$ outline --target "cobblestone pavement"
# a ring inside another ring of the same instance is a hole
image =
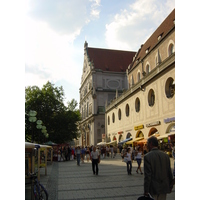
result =
[[[59,162],[55,162],[54,161],[52,165],[48,165],[47,176],[45,176],[41,168],[41,178],[40,182],[45,186],[49,194],[49,200],[59,200],[86,199],[90,200],[94,199],[117,200],[122,200],[120,199],[129,200],[136,200],[139,196],[143,195],[143,190],[144,176],[136,173],[137,164],[136,161],[133,162],[132,175],[127,175],[126,167],[126,163],[122,162],[120,155],[115,158],[109,158],[103,159],[99,165],[99,175],[93,175],[91,161],[88,163],[86,161],[79,166],[77,166],[76,161]],[[172,193],[167,195],[167,200],[175,200],[175,188],[173,188]],[[171,160],[171,165],[173,168],[173,160]],[[143,162],[142,164],[142,171],[143,169]]]

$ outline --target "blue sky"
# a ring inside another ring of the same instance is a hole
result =
[[[79,91],[82,73],[84,49],[84,42],[87,41],[89,47],[126,50],[137,51],[141,46],[175,7],[175,0],[128,0],[124,1],[120,0],[75,0],[71,1],[63,0],[27,0],[25,6],[25,86],[31,86],[35,85],[42,87],[48,81],[58,86],[63,86],[65,93],[65,103],[74,97],[79,103]]]

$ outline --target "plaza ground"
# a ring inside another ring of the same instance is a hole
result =
[[[106,157],[106,159],[101,159],[101,163],[99,165],[99,175],[93,175],[91,160],[88,164],[86,160],[79,166],[77,166],[76,161],[58,162],[54,162],[47,167],[47,176],[45,176],[44,168],[41,169],[41,175],[40,182],[44,185],[47,190],[49,194],[49,200],[58,200],[87,199],[91,200],[94,199],[117,200],[136,200],[139,196],[143,195],[143,191],[144,175],[139,174],[136,173],[137,165],[136,161],[133,161],[132,175],[127,175],[126,167],[126,163],[122,162],[121,156],[119,154],[114,158]],[[175,185],[171,193],[167,195],[167,200],[175,200]],[[30,199],[30,188],[26,187],[26,200]],[[171,166],[173,169],[173,159],[171,159]],[[142,172],[143,170],[143,161],[142,163]]]

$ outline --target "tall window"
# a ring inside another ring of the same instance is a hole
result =
[[[171,77],[169,77],[166,82],[165,85],[165,93],[167,98],[172,98],[174,96],[175,92],[175,82],[173,78]]]
[[[121,109],[119,109],[118,112],[118,119],[121,120]]]
[[[112,117],[113,124],[115,121],[115,114],[113,112]]]
[[[126,104],[126,110],[125,108],[126,114],[127,118],[129,115],[129,106],[130,105]]]
[[[151,108],[155,103],[155,94],[153,89],[152,88],[149,92],[148,97],[148,103]]]
[[[169,56],[173,54],[174,52],[174,44],[171,43],[168,48],[168,54]]]
[[[146,66],[146,74],[149,74],[150,70],[150,67],[148,63]]]
[[[108,115],[108,125],[110,125],[110,117]]]
[[[140,110],[140,100],[137,96],[135,103],[135,108],[136,112],[139,112]]]
[[[137,81],[139,82],[141,78],[140,72],[138,72],[137,77]]]

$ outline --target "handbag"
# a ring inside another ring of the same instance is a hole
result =
[[[128,162],[127,157],[124,157],[124,162],[128,163],[126,162]]]
[[[154,199],[149,193],[149,196],[143,196],[145,195],[138,197],[138,199],[136,200],[154,200]]]

